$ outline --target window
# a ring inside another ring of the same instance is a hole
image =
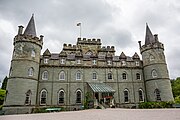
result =
[[[97,80],[97,73],[95,72],[92,73],[92,78],[93,80]]]
[[[122,74],[122,79],[125,80],[127,79],[127,74],[125,73]]]
[[[108,60],[107,63],[107,65],[112,65],[112,61],[110,60]]]
[[[63,71],[62,70],[59,74],[59,80],[65,80],[65,72]]]
[[[48,64],[49,59],[48,58],[44,58],[44,64]]]
[[[60,62],[60,64],[65,64],[65,59],[61,59]]]
[[[33,76],[34,70],[32,67],[28,69],[28,76]]]
[[[125,103],[129,102],[129,93],[127,89],[125,89],[124,92],[124,101]]]
[[[31,100],[30,97],[32,93],[31,94],[31,90],[28,90],[26,94],[25,103],[26,105],[30,105],[31,104]]]
[[[86,52],[86,55],[92,55],[92,53],[93,52],[90,51]]]
[[[110,71],[108,74],[108,79],[111,80],[112,80],[112,73]]]
[[[59,98],[58,102],[59,104],[63,104],[64,102],[64,92],[65,91],[61,90],[60,90],[59,95],[58,99]]]
[[[9,77],[13,76],[12,75],[12,68],[11,66],[9,73]]]
[[[126,61],[122,61],[122,66],[126,66]]]
[[[47,91],[46,90],[42,90],[40,96],[40,103],[41,105],[45,105],[46,104],[47,96]]]
[[[137,80],[141,80],[141,76],[140,73],[136,73],[136,78]]]
[[[31,52],[31,57],[35,57],[35,51],[33,49]]]
[[[157,73],[157,71],[156,70],[152,70],[152,77],[155,78],[158,76]]]
[[[48,72],[46,71],[45,70],[42,74],[42,79],[44,80],[48,80]]]
[[[76,103],[81,103],[81,91],[79,89],[76,93]]]
[[[78,72],[76,74],[76,80],[81,80],[81,74],[82,73]]]
[[[81,64],[81,60],[79,59],[77,59],[77,64]]]
[[[141,90],[140,88],[138,92],[139,94],[139,102],[144,102],[144,97],[142,88]]]
[[[136,61],[135,64],[137,66],[139,66],[139,61]]]
[[[155,97],[156,101],[161,101],[161,98],[159,89],[155,89]]]
[[[150,61],[154,61],[155,59],[156,58],[152,55],[149,56]]]
[[[92,64],[95,65],[97,64],[95,58],[93,61],[92,59]]]

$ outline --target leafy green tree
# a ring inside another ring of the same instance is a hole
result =
[[[6,90],[7,85],[8,77],[6,76],[3,81],[1,89]]]
[[[173,80],[171,81],[172,89],[173,94],[174,98],[178,96],[180,96],[180,77],[179,77],[177,78],[175,79],[177,80]]]
[[[2,105],[5,98],[6,92],[6,90],[0,89],[0,105]]]

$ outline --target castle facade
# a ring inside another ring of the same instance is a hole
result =
[[[63,49],[58,53],[51,53],[48,49],[41,55],[41,50],[43,46],[43,36],[37,37],[35,27],[34,16],[32,16],[25,30],[23,32],[23,26],[19,26],[18,34],[14,37],[14,48],[7,86],[7,96],[4,105],[5,114],[30,113],[34,107],[46,107],[50,106],[59,107],[59,106],[64,107],[69,110],[81,109],[84,105],[84,101],[88,102],[88,107],[100,106],[109,107],[113,106],[116,107],[123,107],[127,108],[136,107],[140,102],[151,101],[174,101],[173,97],[171,87],[168,71],[164,53],[164,46],[158,39],[157,34],[153,35],[147,24],[146,28],[145,43],[143,46],[139,40],[139,47],[142,57],[142,61],[137,53],[130,57],[125,55],[122,51],[117,57],[115,54],[115,46],[102,47],[100,39],[94,39],[78,38],[76,45],[66,44],[63,45]],[[89,97],[89,101],[87,101],[87,97]]]

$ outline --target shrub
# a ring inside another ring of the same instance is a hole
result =
[[[145,109],[158,108],[172,108],[172,106],[173,102],[142,102],[144,103],[140,103],[139,106],[140,109]]]

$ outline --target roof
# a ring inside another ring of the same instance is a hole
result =
[[[151,31],[147,23],[146,25],[146,32],[145,41],[145,45],[148,45],[155,42],[154,36]]]
[[[33,14],[24,32],[24,35],[31,35],[35,37],[36,36],[36,32],[34,19],[34,15]]]
[[[109,86],[104,83],[88,83],[90,87],[93,91],[94,92],[107,93],[113,93],[116,91]]]

